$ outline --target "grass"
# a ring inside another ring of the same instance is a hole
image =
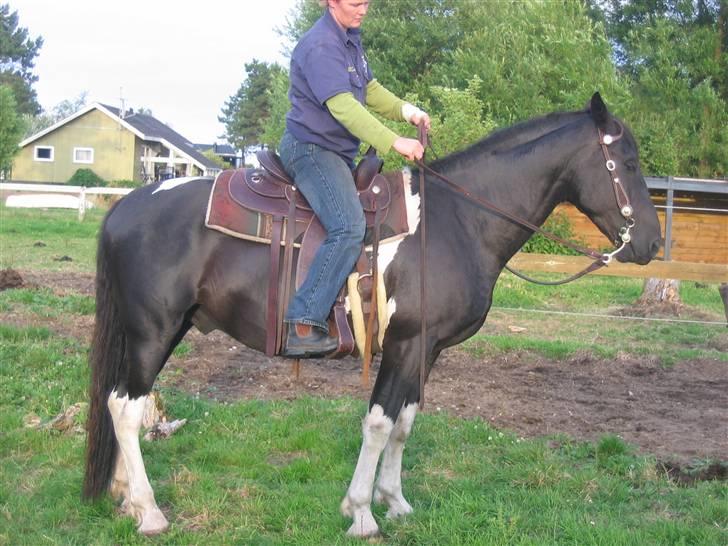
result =
[[[636,456],[620,438],[608,436],[595,443],[576,442],[564,437],[527,441],[480,421],[426,414],[419,417],[405,455],[405,492],[416,512],[403,520],[387,521],[381,506],[374,512],[383,529],[383,544],[702,544],[723,544],[728,523],[726,488],[721,482],[702,482],[690,488],[679,487],[658,470],[652,458]],[[338,513],[338,503],[346,489],[360,445],[360,423],[366,404],[349,398],[330,400],[307,398],[294,401],[215,403],[170,390],[163,393],[168,414],[190,422],[168,441],[142,444],[146,465],[159,502],[173,524],[169,532],[150,541],[156,544],[361,544],[343,536],[349,522]],[[145,544],[151,540],[137,536],[131,519],[118,517],[109,499],[91,505],[79,502],[84,436],[23,427],[26,416],[34,414],[46,421],[69,405],[85,399],[86,349],[75,340],[58,337],[44,329],[0,327],[0,431],[0,544]]]
[[[0,323],[0,544],[362,544],[343,535],[350,522],[338,514],[338,503],[346,490],[361,443],[360,426],[366,403],[354,399],[216,403],[173,390],[163,390],[166,408],[172,418],[188,418],[188,424],[166,442],[142,443],[146,466],[159,503],[173,524],[168,534],[152,539],[138,537],[131,519],[118,517],[109,498],[91,505],[80,502],[84,445],[83,435],[24,426],[35,415],[44,423],[71,405],[87,400],[87,346],[41,327],[22,327]],[[526,441],[481,421],[427,414],[419,416],[404,458],[404,491],[416,513],[399,521],[386,521],[384,507],[374,509],[384,535],[381,544],[641,545],[646,544],[724,545],[728,536],[728,492],[723,482],[699,482],[690,487],[678,487],[649,457],[637,456],[621,439],[608,435],[594,443],[578,442],[563,436]],[[631,304],[641,294],[641,280],[593,277],[559,288],[532,287],[504,273],[496,289],[494,308],[483,331],[465,345],[470,351],[528,351],[563,359],[583,350],[608,358],[620,352],[661,358],[666,365],[683,358],[717,358],[725,360],[725,327],[694,324],[649,323],[527,313],[503,308],[533,307],[540,309],[601,313]],[[101,213],[95,211],[81,224],[73,212],[6,209],[0,206],[0,267],[93,272],[95,240]],[[41,320],[93,314],[93,298],[72,294],[60,296],[46,289],[19,289],[0,292],[0,314],[16,313]],[[720,321],[723,309],[715,286],[685,282],[680,292],[685,303]],[[188,355],[192,348],[184,342],[174,354]],[[60,255],[72,256],[73,262],[54,261]],[[514,334],[512,326],[526,329]]]
[[[62,271],[94,272],[95,268],[96,237],[104,211],[100,209],[89,209],[83,222],[79,222],[76,211],[57,209],[30,209],[10,208],[0,205],[0,270],[5,268]]]

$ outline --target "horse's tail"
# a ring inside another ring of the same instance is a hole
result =
[[[108,397],[117,384],[124,364],[125,338],[118,305],[113,288],[110,267],[109,244],[106,240],[106,224],[114,209],[113,206],[106,216],[100,232],[97,254],[96,289],[96,304],[95,325],[89,359],[91,371],[90,394],[90,402],[87,425],[87,447],[85,476],[83,488],[83,497],[87,499],[97,498],[107,490],[111,480],[118,448],[111,417],[107,404]]]

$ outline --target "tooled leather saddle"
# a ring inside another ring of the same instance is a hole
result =
[[[261,168],[246,168],[223,171],[216,179],[211,192],[206,218],[206,226],[233,236],[271,245],[266,317],[266,354],[272,356],[280,353],[283,335],[283,320],[290,296],[303,282],[317,250],[326,236],[326,232],[306,200],[296,189],[293,181],[286,172],[278,156],[270,150],[261,150],[256,154]],[[401,172],[381,174],[382,161],[371,148],[354,171],[354,179],[367,222],[367,235],[356,267],[361,279],[358,290],[371,315],[376,315],[376,290],[372,290],[372,279],[376,278],[376,257],[379,244],[408,233],[405,199],[404,179]],[[346,284],[333,306],[329,320],[331,333],[338,336],[340,346],[328,358],[338,358],[351,354],[356,346],[345,311]],[[376,328],[375,320],[368,320],[369,324]],[[295,279],[292,274],[295,261],[296,271]]]

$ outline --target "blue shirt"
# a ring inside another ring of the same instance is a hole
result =
[[[327,9],[324,14],[300,40],[294,49],[291,59],[289,96],[291,107],[286,118],[286,129],[299,141],[316,144],[340,155],[351,164],[357,154],[360,141],[354,136],[330,114],[325,104],[328,99],[343,92],[351,92],[360,103],[366,104],[366,86],[373,77],[363,48],[359,29],[342,30]]]

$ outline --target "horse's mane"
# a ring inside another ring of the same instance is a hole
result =
[[[452,153],[431,163],[433,169],[442,168],[455,163],[466,162],[489,153],[504,152],[532,141],[558,129],[568,124],[587,113],[586,109],[581,111],[555,112],[520,122],[510,126],[495,130],[480,140],[461,150]]]

